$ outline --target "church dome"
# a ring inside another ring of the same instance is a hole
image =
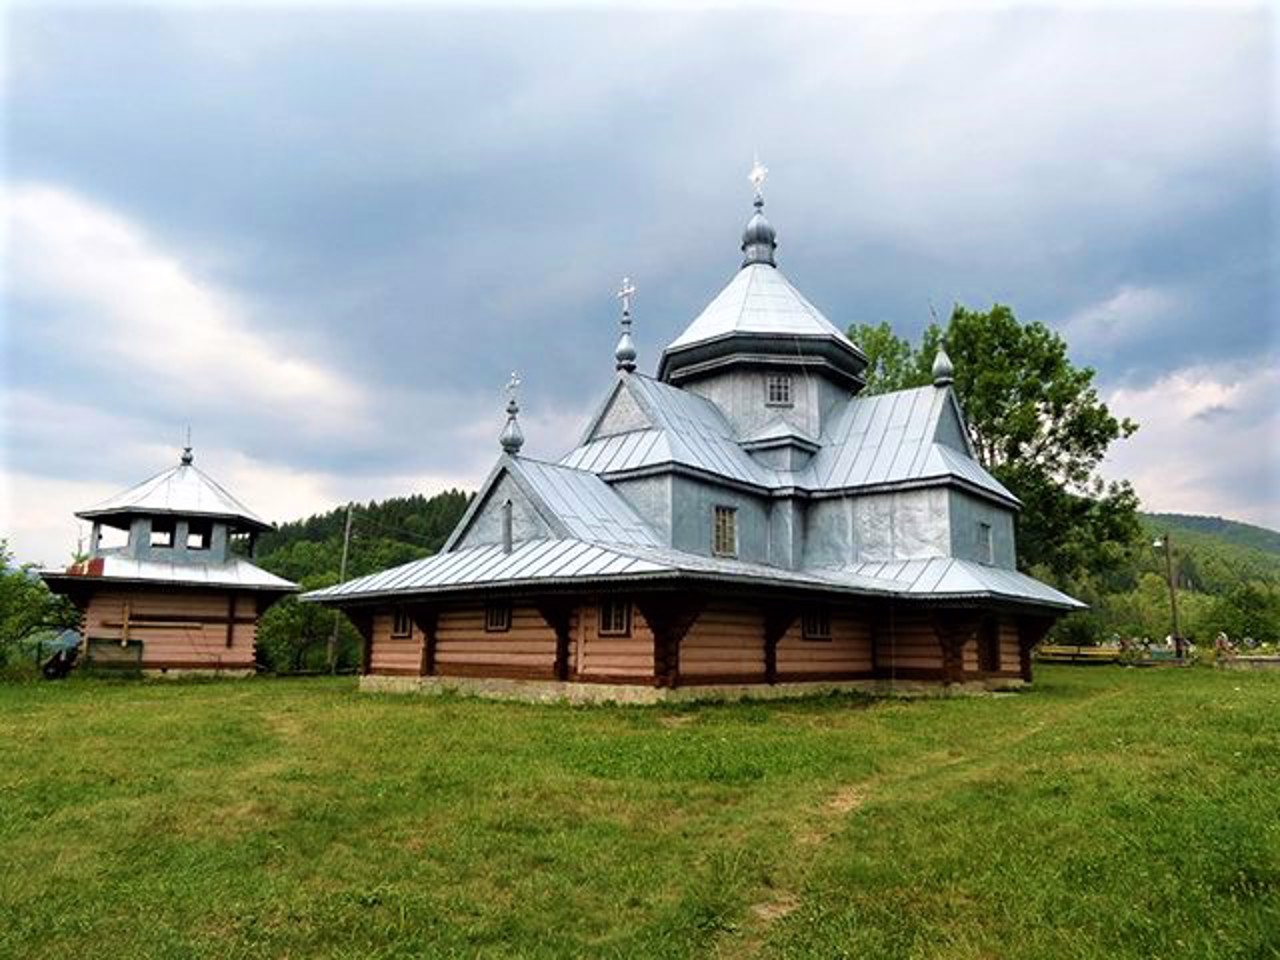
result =
[[[766,264],[770,266],[776,266],[774,255],[777,246],[775,230],[762,213],[763,201],[757,197],[755,212],[748,222],[743,232],[741,248],[744,254],[743,267],[753,264]]]

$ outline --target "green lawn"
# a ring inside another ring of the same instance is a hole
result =
[[[0,956],[31,957],[1018,957],[1280,957],[1280,674],[1061,667],[1040,669],[1035,691],[993,698],[899,702],[844,699],[752,705],[655,708],[551,707],[357,694],[350,680],[269,680],[152,684],[81,680],[0,687]]]

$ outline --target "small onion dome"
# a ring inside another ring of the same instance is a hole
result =
[[[932,367],[932,372],[935,387],[941,387],[952,384],[954,380],[954,367],[944,348],[940,346]]]
[[[514,398],[508,401],[506,409],[508,416],[507,422],[500,436],[500,442],[503,450],[513,456],[518,454],[524,442],[523,434],[517,420],[518,406]]]
[[[180,460],[181,464],[185,466],[190,466],[193,462],[193,456],[192,447],[188,445],[189,446],[184,447]]]
[[[754,202],[755,212],[750,219],[743,232],[741,248],[744,255],[742,266],[753,264],[765,264],[776,267],[774,252],[777,246],[775,230],[763,214],[763,197],[757,196]]]
[[[627,321],[615,349],[616,369],[621,371],[632,372],[636,369],[636,363],[637,353],[630,329],[630,322]]]

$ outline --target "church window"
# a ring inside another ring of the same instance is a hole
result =
[[[601,602],[599,608],[599,635],[604,636],[629,636],[631,632],[631,606],[629,602],[613,599],[608,599]]]
[[[391,636],[394,638],[406,638],[410,636],[412,631],[410,618],[408,612],[404,606],[398,606],[393,609]]]
[[[830,611],[824,606],[812,606],[805,611],[802,620],[802,635],[804,640],[811,641],[830,641],[832,637],[831,628]]]
[[[768,406],[780,406],[789,407],[793,405],[792,392],[792,377],[788,374],[771,374],[766,377],[766,401]]]
[[[511,608],[509,604],[499,603],[494,603],[487,606],[485,612],[485,631],[490,632],[505,632],[511,629]]]
[[[733,507],[717,505],[714,508],[713,535],[713,553],[724,556],[736,556],[738,551],[736,520],[737,510]]]
[[[989,564],[994,564],[994,551],[992,527],[988,522],[978,522],[978,549],[981,562]]]
[[[175,524],[171,521],[152,520],[149,545],[154,548],[173,548],[174,542]]]
[[[211,524],[193,522],[189,527],[186,545],[188,550],[199,551],[209,549],[211,538]]]

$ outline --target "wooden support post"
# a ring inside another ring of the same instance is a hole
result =
[[[409,610],[410,617],[415,626],[422,632],[424,637],[422,647],[419,671],[420,675],[434,675],[436,671],[436,653],[439,613],[436,607],[412,606]]]
[[[654,638],[654,684],[660,687],[676,687],[679,682],[679,645],[705,605],[705,599],[699,595],[683,593],[679,594],[661,594],[638,598],[636,604],[649,626]]]
[[[959,610],[939,610],[933,614],[933,625],[942,653],[942,667],[944,683],[963,683],[964,673],[964,646],[976,637],[981,621],[980,617],[975,611]]]
[[[236,603],[237,599],[235,594],[231,593],[228,597],[228,607],[225,642],[225,645],[227,649],[233,647],[236,609]]]
[[[764,607],[764,647],[765,683],[774,684],[778,681],[777,660],[777,645],[796,621],[800,614],[800,607],[791,601],[768,602]]]
[[[1019,645],[1019,654],[1021,678],[1028,683],[1032,681],[1031,653],[1033,648],[1042,641],[1054,622],[1053,617],[1025,615],[1018,617],[1016,621]]]
[[[553,629],[556,638],[553,668],[553,675],[557,681],[567,681],[570,676],[570,657],[572,616],[575,608],[575,601],[563,598],[545,598],[537,602],[537,609],[547,625]]]
[[[361,636],[363,641],[362,650],[361,675],[367,675],[371,672],[372,660],[373,634],[374,615],[371,608],[354,608],[349,610],[343,611]]]

